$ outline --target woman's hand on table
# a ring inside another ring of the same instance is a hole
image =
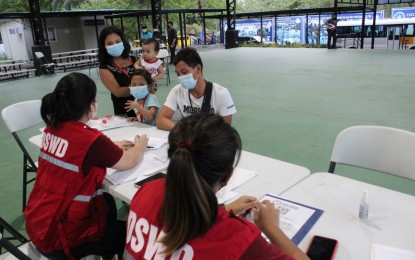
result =
[[[226,205],[225,204],[225,208],[229,213],[231,209],[235,215],[240,215],[247,212],[251,209],[256,205],[257,198],[252,196],[248,196],[244,195],[245,196],[242,196],[236,200]]]
[[[114,143],[120,147],[122,149],[126,151],[127,150],[135,146],[134,142],[132,142],[127,140],[123,140],[121,141],[114,141]]]

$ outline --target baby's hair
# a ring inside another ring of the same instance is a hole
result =
[[[154,45],[154,51],[157,52],[160,50],[160,46],[159,42],[155,39],[153,38],[149,38],[151,39],[147,39],[143,40],[142,46],[143,45],[155,44]]]

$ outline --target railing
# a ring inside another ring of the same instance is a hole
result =
[[[361,43],[360,34],[358,33],[352,33],[350,34],[337,34],[337,45],[342,44],[344,49],[345,48],[347,47],[349,48],[353,48],[357,49],[360,48]]]

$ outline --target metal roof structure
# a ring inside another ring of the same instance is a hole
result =
[[[105,9],[99,10],[77,10],[55,11],[41,11],[41,16],[46,18],[55,17],[70,17],[93,16],[105,16],[106,19],[111,18],[132,17],[150,15],[152,14],[152,10],[127,10]],[[160,14],[188,13],[204,13],[221,12],[225,12],[227,9],[215,8],[204,8],[202,9],[176,9],[162,10]],[[30,11],[26,12],[0,13],[0,19],[26,18],[30,18],[31,14]]]
[[[257,12],[239,13],[235,13],[235,17],[239,19],[243,18],[264,17],[288,16],[307,15],[305,14],[311,15],[315,14],[332,13],[334,8],[310,8],[308,9],[296,9],[292,10],[270,11]],[[351,6],[349,7],[338,7],[338,13],[346,13],[351,12],[362,11],[363,6]],[[208,15],[204,17],[212,19],[226,19],[225,13],[220,15]],[[367,11],[373,11],[373,8],[367,6]]]

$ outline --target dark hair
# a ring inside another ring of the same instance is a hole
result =
[[[181,61],[185,62],[187,65],[193,68],[200,64],[201,65],[201,69],[203,72],[203,64],[200,56],[194,48],[193,48],[188,47],[181,50],[177,53],[173,62],[173,63],[175,66]]]
[[[172,21],[168,21],[168,24],[171,24],[173,27],[173,22]]]
[[[112,26],[108,26],[103,29],[102,30],[99,36],[98,43],[98,60],[101,62],[107,63],[111,63],[113,57],[109,55],[106,49],[105,44],[105,40],[107,36],[113,33],[119,35],[122,41],[124,46],[124,50],[122,54],[121,53],[121,57],[125,58],[129,57],[129,52],[130,54],[131,47],[129,43],[125,37],[123,33],[118,27]]]
[[[216,221],[218,213],[218,206],[217,199],[212,189],[214,185],[226,182],[230,177],[234,166],[239,160],[241,149],[241,140],[237,131],[220,116],[212,114],[196,114],[184,118],[179,121],[171,131],[168,139],[169,143],[168,154],[170,161],[167,172],[165,192],[161,215],[166,234],[160,241],[165,245],[165,254],[170,254],[182,246],[187,242],[206,233]]]
[[[151,76],[151,74],[146,70],[142,69],[138,69],[136,70],[132,73],[130,75],[131,80],[134,76],[141,76],[146,80],[147,84],[147,85],[151,85],[154,81]]]
[[[55,88],[54,91],[46,95],[42,98],[41,111],[41,115],[46,125],[56,128],[60,124],[67,121],[76,121],[82,118],[89,110],[90,105],[95,99],[97,90],[94,81],[83,73],[73,72],[60,79]]]
[[[143,40],[142,45],[145,45],[154,44],[154,51],[157,52],[160,50],[160,46],[159,42],[155,39],[154,38],[151,38]]]

